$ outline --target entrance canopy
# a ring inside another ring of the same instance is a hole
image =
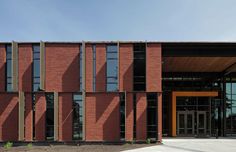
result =
[[[163,64],[163,72],[217,72],[222,73],[236,72],[236,43],[164,43],[162,44]]]

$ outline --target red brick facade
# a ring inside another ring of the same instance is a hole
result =
[[[59,96],[59,141],[71,141],[72,139],[72,127],[73,111],[72,106],[73,102],[72,99],[72,94],[70,93],[60,93]]]
[[[79,91],[79,45],[77,44],[47,44],[46,47],[46,56],[45,54],[46,62],[46,79],[45,83],[47,92],[55,91],[62,92],[74,92]]]
[[[1,44],[0,45],[0,92],[4,92],[5,90],[5,70],[6,56],[6,52],[5,45]]]
[[[100,93],[92,94],[90,93],[86,95],[86,141],[119,141],[120,137],[119,114],[119,97],[118,93],[112,93],[108,94],[104,93]]]
[[[118,91],[110,92],[106,91],[107,60],[106,47],[107,43],[86,43],[83,51],[85,58],[85,73],[85,77],[84,102],[83,106],[84,110],[84,131],[83,133],[85,141],[121,141],[120,130],[121,113],[120,110],[120,94],[125,92],[125,141],[132,141],[135,139],[144,142],[147,138],[147,104],[146,93],[153,92],[159,93],[158,100],[158,111],[157,109],[158,123],[157,128],[158,140],[161,141],[162,133],[162,117],[161,113],[162,109],[161,82],[161,44],[147,44],[146,57],[146,91],[134,91],[133,84],[134,58],[133,43],[119,43],[118,54],[118,80]],[[5,44],[0,44],[0,137],[0,141],[18,141],[19,111],[19,96],[18,91],[24,92],[24,97],[25,109],[24,116],[25,120],[24,141],[45,141],[47,129],[46,126],[46,98],[45,93],[50,92],[54,92],[58,93],[58,137],[58,141],[73,141],[73,93],[79,93],[80,89],[80,52],[83,43],[53,43],[45,42],[45,52],[45,69],[40,69],[45,71],[45,89],[35,92],[32,91],[33,82],[32,78],[33,68],[33,54],[32,43],[18,43],[18,83],[19,89],[15,92],[6,92],[6,53]],[[96,67],[94,67],[93,60],[93,44],[96,48]],[[96,69],[96,83],[95,92],[93,89],[93,82],[94,68]],[[136,107],[134,107],[134,95],[136,95]],[[136,130],[134,130],[134,122],[136,122]],[[136,138],[133,136],[136,131]]]
[[[17,141],[18,139],[18,94],[16,93],[9,93],[7,94],[0,94],[0,100],[1,104],[0,109],[0,141],[9,141],[9,140],[13,141]]]
[[[30,44],[19,44],[18,48],[19,62],[18,60],[19,68],[18,72],[19,80],[19,91],[30,92],[32,89],[32,56],[33,54],[32,49],[32,45]]]

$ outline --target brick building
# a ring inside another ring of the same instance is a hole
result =
[[[144,141],[149,138],[156,141],[161,142],[163,136],[211,137],[216,135],[223,136],[236,136],[236,83],[235,79],[236,63],[236,43],[180,42],[113,42],[12,42],[0,43],[0,141],[106,141],[110,142],[131,141]]]

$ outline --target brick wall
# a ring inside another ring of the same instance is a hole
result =
[[[133,124],[134,120],[133,105],[133,94],[131,93],[127,93],[126,96],[126,119],[125,134],[125,139],[128,141],[132,141],[133,139]]]
[[[161,45],[159,44],[147,44],[146,57],[146,91],[149,92],[161,92],[162,90],[161,77],[162,71],[161,66],[162,68],[161,53]]]
[[[132,91],[133,89],[133,45],[131,44],[123,44],[121,43],[119,47],[119,87],[120,91]]]
[[[104,44],[97,44],[96,47],[96,91],[106,91],[106,45]]]
[[[45,139],[45,131],[46,127],[45,123],[46,124],[45,120],[46,116],[46,99],[44,93],[37,93],[35,96],[36,103],[35,104],[35,137],[37,141],[44,141]]]
[[[6,91],[5,90],[5,70],[6,56],[6,51],[5,46],[4,44],[0,44],[0,92]]]
[[[46,74],[46,82],[45,80],[46,87],[46,91],[68,92],[74,92],[79,91],[79,44],[46,44]]]
[[[18,94],[16,93],[1,93],[0,96],[0,135],[0,141],[17,141],[18,139],[18,100]]]
[[[116,93],[111,93],[107,94],[103,93],[90,94],[88,93],[86,97],[86,141],[119,141],[120,137],[120,128],[119,123],[120,125],[119,115],[120,117],[119,108],[119,95]]]
[[[72,139],[72,125],[73,119],[72,98],[72,93],[59,93],[59,141],[71,141]]]
[[[19,59],[18,63],[19,68],[18,72],[19,80],[19,91],[32,91],[32,45],[30,44],[19,44],[18,49],[18,59]]]
[[[32,101],[32,97],[31,93],[25,93],[25,140],[28,141],[32,141],[33,139],[33,116]]]
[[[146,126],[147,122],[147,105],[146,94],[144,93],[137,93],[136,96],[136,140],[146,140],[147,136],[147,130]]]
[[[93,91],[93,56],[92,45],[90,44],[86,44],[86,91],[91,92]]]

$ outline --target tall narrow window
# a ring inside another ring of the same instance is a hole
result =
[[[73,95],[73,140],[82,140],[83,138],[83,107],[82,98],[82,94],[76,93],[74,94]]]
[[[82,81],[84,80],[82,80],[83,70],[83,60],[82,62],[83,58],[83,47],[82,49],[83,45],[80,45],[80,62],[79,60],[80,68],[80,89],[81,93],[83,89]]]
[[[54,140],[54,94],[52,93],[46,93],[46,140]]]
[[[36,105],[36,97],[35,93],[32,93],[32,104],[33,118],[33,140],[37,139],[35,137],[35,123],[36,123],[35,119]]]
[[[40,87],[40,46],[38,44],[34,44],[33,47],[33,89],[34,93],[35,91],[39,91]]]
[[[96,89],[96,46],[95,43],[92,47],[93,51],[93,90],[95,93]]]
[[[6,45],[6,91],[12,91],[12,48],[11,44],[7,44],[9,45]]]
[[[157,93],[147,93],[147,137],[155,140],[157,139]]]
[[[145,91],[146,89],[146,47],[145,43],[136,43],[138,44],[134,44],[134,65],[134,79],[133,83],[134,91]]]
[[[136,95],[134,92],[133,97],[133,118],[134,116],[133,123],[133,138],[135,141],[136,137]]]
[[[125,140],[125,93],[121,93],[120,96],[120,138],[121,140]]]
[[[106,54],[107,64],[106,81],[107,85],[106,83],[106,90],[109,91],[117,91],[118,89],[118,50],[117,45],[113,44],[114,45],[107,45],[107,51],[106,49],[107,56]]]

